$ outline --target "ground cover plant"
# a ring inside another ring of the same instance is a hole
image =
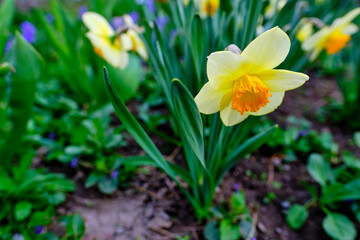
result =
[[[359,110],[359,33],[360,9],[358,1],[302,0],[228,0],[153,0],[25,1],[3,0],[0,4],[0,201],[3,207],[0,212],[0,239],[206,239],[210,240],[265,239],[322,239],[357,240],[360,223],[360,166]]]

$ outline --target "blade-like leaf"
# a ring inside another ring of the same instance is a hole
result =
[[[217,184],[221,180],[228,170],[240,159],[246,155],[251,153],[256,150],[270,138],[277,128],[279,126],[275,125],[274,126],[252,137],[246,141],[240,146],[232,152],[230,154],[227,160],[223,166],[220,170],[217,177]]]
[[[172,101],[174,109],[173,110],[176,116],[177,121],[182,134],[200,161],[202,165],[206,168],[204,157],[204,146],[203,129],[203,125],[200,113],[193,98],[193,97],[186,87],[178,79],[173,79],[171,86],[171,91]]]
[[[15,7],[15,1],[13,0],[6,0],[1,3],[0,8],[0,14],[1,18],[0,23],[0,33],[1,31],[0,38],[0,59],[3,52],[4,48],[4,47],[8,39],[10,33],[9,31],[13,18]]]

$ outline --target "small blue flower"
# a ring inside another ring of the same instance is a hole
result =
[[[134,11],[129,14],[129,15],[132,19],[134,23],[137,23],[139,19],[140,16],[138,12]]]
[[[70,163],[70,167],[73,168],[75,168],[78,164],[78,159],[79,161],[78,157],[74,157]]]
[[[117,179],[119,172],[117,171],[112,171],[111,176],[112,179]]]
[[[56,133],[54,132],[50,132],[48,136],[50,140],[55,140],[56,136]]]
[[[39,235],[40,234],[41,234],[43,230],[43,226],[39,225],[35,227],[34,232]]]
[[[47,21],[51,24],[53,23],[55,19],[54,17],[55,16],[50,13],[48,13],[48,15],[47,13],[45,17]]]
[[[239,191],[239,184],[237,183],[235,183],[233,187],[235,192],[238,193]]]
[[[13,43],[14,38],[13,35],[10,35],[6,43],[4,51],[6,53],[9,51]]]
[[[84,6],[80,6],[78,10],[78,18],[81,19],[83,14],[87,12],[88,12],[88,8],[87,7],[83,5]]]
[[[114,17],[111,22],[111,24],[114,29],[118,29],[120,27],[125,25],[125,21],[123,17]]]
[[[35,42],[36,38],[36,34],[37,32],[36,27],[31,23],[27,21],[21,23],[20,27],[22,35],[27,42],[31,43]]]
[[[163,30],[165,27],[170,21],[169,17],[165,15],[161,15],[157,17],[155,21],[159,29],[159,30]]]
[[[140,5],[145,4],[147,5],[147,7],[151,13],[155,14],[156,13],[156,9],[155,2],[154,0],[136,0],[136,3]]]

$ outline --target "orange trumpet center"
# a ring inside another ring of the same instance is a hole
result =
[[[204,3],[203,7],[203,11],[206,13],[211,16],[215,15],[216,12],[219,6],[218,2],[215,0],[210,0],[205,3]]]
[[[232,103],[232,109],[238,111],[241,115],[248,111],[251,112],[256,112],[269,103],[269,96],[273,96],[269,92],[269,90],[259,78],[255,76],[245,75],[239,79],[235,81],[233,88]]]
[[[338,52],[344,48],[350,40],[352,36],[344,34],[339,31],[335,31],[328,37],[325,43],[325,49],[328,55],[329,54],[334,54]]]

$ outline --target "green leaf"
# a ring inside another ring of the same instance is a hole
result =
[[[206,168],[204,157],[204,149],[203,126],[201,116],[193,97],[186,87],[178,79],[174,79],[171,84],[171,94],[174,111],[179,126],[182,134],[190,147],[191,147],[193,151],[200,161],[202,165]]]
[[[353,154],[345,150],[344,150],[342,154],[343,160],[346,166],[355,168],[360,169],[360,159],[359,159]]]
[[[264,131],[250,138],[229,154],[228,158],[222,169],[220,171],[219,178],[218,176],[217,183],[224,176],[231,167],[237,163],[240,159],[256,150],[270,138],[277,128],[278,126],[276,125],[272,127],[271,127]]]
[[[325,204],[330,204],[336,202],[354,200],[359,200],[360,198],[360,180],[359,178],[351,182],[345,183],[347,184],[338,183],[334,183],[326,187],[323,191],[323,193],[321,197],[321,202]]]
[[[6,57],[7,62],[14,67],[15,72],[8,75],[9,79],[10,94],[8,108],[9,108],[8,115],[8,119],[12,122],[13,126],[11,130],[4,136],[5,142],[0,148],[0,153],[1,159],[6,168],[10,171],[14,154],[18,150],[21,143],[23,133],[25,132],[27,122],[31,115],[35,96],[36,82],[40,76],[43,62],[40,56],[32,46],[18,33],[16,33],[15,41],[13,42],[13,46],[9,51]]]
[[[33,206],[32,205],[30,202],[23,201],[16,204],[14,209],[14,213],[16,220],[21,221],[27,218],[30,214]]]
[[[360,148],[360,132],[355,132],[354,135],[354,140],[356,145]]]
[[[231,209],[234,214],[238,215],[244,213],[246,208],[246,201],[245,196],[243,192],[239,191],[240,192],[234,193],[232,194],[231,199]]]
[[[309,215],[308,210],[304,207],[300,205],[296,204],[289,209],[289,210],[286,217],[286,220],[289,225],[292,229],[300,229],[303,225],[307,219]]]
[[[98,184],[99,190],[103,193],[107,194],[111,194],[115,192],[117,188],[118,183],[116,179],[111,179],[107,177],[102,177],[99,182]]]
[[[75,239],[82,239],[80,238],[84,235],[85,229],[85,225],[83,220],[81,216],[77,214],[76,214],[69,216],[66,228],[66,232],[69,236],[74,238]]]
[[[237,240],[241,237],[239,228],[237,225],[233,225],[230,219],[225,219],[220,222],[220,240]]]
[[[140,83],[140,81],[143,75],[143,69],[144,69],[141,65],[141,61],[139,57],[130,54],[129,59],[129,63],[127,67],[123,70],[119,69],[120,68],[115,68],[110,65],[107,66],[110,75],[113,76],[112,81],[114,87],[120,95],[125,102],[131,98],[136,93]],[[100,87],[105,88],[102,82]]]
[[[324,159],[322,155],[318,154],[311,154],[309,157],[308,163],[307,165],[307,169],[309,173],[321,186],[325,186],[327,182],[330,178],[331,172],[331,166],[329,162]]]
[[[353,223],[344,215],[336,213],[328,213],[324,220],[323,221],[322,225],[327,234],[336,240],[355,240],[357,233],[357,232]]]
[[[0,25],[0,33],[1,31],[0,38],[0,60],[3,52],[4,52],[4,48],[10,34],[9,30],[11,26],[13,19],[15,7],[15,0],[6,0],[1,3],[0,8],[0,14],[1,18]]]
[[[14,182],[11,178],[5,177],[0,177],[0,193],[1,191],[5,192],[9,192],[13,191],[16,187],[16,186]]]
[[[93,186],[99,182],[102,176],[98,174],[95,173],[91,173],[87,179],[86,180],[85,184],[85,188],[89,188]]]
[[[155,161],[157,165],[169,175],[177,184],[184,193],[195,209],[200,208],[197,203],[187,190],[182,187],[177,178],[174,171],[169,164],[164,158],[158,149],[136,119],[134,117],[128,110],[125,105],[124,102],[116,90],[112,85],[112,82],[109,77],[106,68],[104,68],[104,77],[106,89],[109,97],[120,120],[130,134],[134,139],[147,154]]]
[[[206,239],[207,240],[220,240],[220,234],[219,230],[216,226],[216,221],[211,221],[207,223],[204,230],[204,235]]]

